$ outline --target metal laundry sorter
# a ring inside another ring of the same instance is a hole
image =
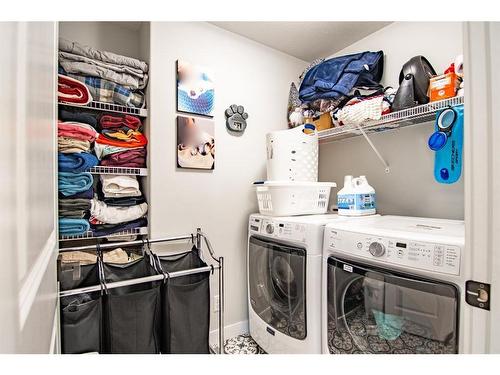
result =
[[[208,336],[210,317],[210,296],[209,285],[210,275],[218,270],[218,290],[219,296],[218,327],[219,333],[218,352],[223,353],[224,333],[224,286],[223,257],[216,257],[210,242],[205,234],[199,228],[195,234],[156,239],[91,245],[61,249],[60,252],[97,250],[98,260],[96,264],[79,266],[77,271],[79,282],[73,283],[63,279],[64,289],[59,294],[61,300],[71,296],[86,296],[77,314],[67,313],[61,308],[63,340],[63,351],[69,348],[64,344],[70,340],[74,348],[81,352],[95,351],[105,353],[171,353],[208,352]],[[102,249],[141,246],[145,249],[143,258],[121,266],[105,264],[102,260]],[[149,244],[190,240],[194,243],[192,251],[163,256],[159,256],[151,252]],[[203,259],[202,249],[203,241],[213,263],[208,265]],[[131,332],[122,323],[131,321],[141,329]],[[134,339],[142,343],[137,348],[133,346]],[[204,321],[203,329],[196,329],[190,326],[199,326]],[[131,317],[129,313],[137,310],[139,315]],[[181,311],[176,306],[176,300],[182,302],[177,305],[185,309]],[[133,276],[122,280],[123,274]],[[161,324],[161,330],[154,325]],[[198,310],[206,312],[202,316]],[[120,331],[119,335],[112,334]]]

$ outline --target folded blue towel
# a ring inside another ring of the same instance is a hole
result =
[[[63,235],[78,235],[85,234],[90,229],[90,225],[88,221],[84,219],[59,218],[59,233]]]
[[[58,177],[58,185],[60,194],[67,197],[81,192],[84,192],[90,189],[93,183],[93,178],[91,174],[87,172],[77,173],[63,172],[59,172]]]
[[[66,154],[62,153],[58,153],[58,161],[59,171],[64,172],[71,172],[75,173],[82,172],[86,171],[98,164],[98,160],[96,156],[86,152],[79,153],[70,153]]]

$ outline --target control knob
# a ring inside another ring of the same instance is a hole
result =
[[[270,223],[266,225],[266,232],[269,234],[273,234],[274,230],[274,225]]]
[[[369,245],[369,249],[368,249],[372,256],[377,257],[381,257],[385,252],[385,247],[382,243],[378,242],[373,242]]]

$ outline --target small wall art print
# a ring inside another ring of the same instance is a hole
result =
[[[209,69],[181,60],[177,60],[177,111],[181,112],[213,117],[214,113],[214,83],[213,74]]]
[[[213,170],[215,167],[215,148],[214,125],[214,121],[210,119],[181,116],[177,116],[177,165],[179,168],[198,169]]]

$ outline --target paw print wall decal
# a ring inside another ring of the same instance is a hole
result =
[[[241,134],[245,130],[247,125],[246,120],[248,119],[248,115],[245,111],[243,106],[234,104],[227,108],[225,112],[226,118],[226,124],[228,129],[235,132],[241,132]]]

